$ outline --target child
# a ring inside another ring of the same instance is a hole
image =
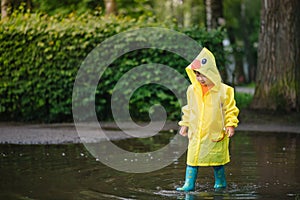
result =
[[[224,165],[230,161],[229,156],[229,138],[234,135],[234,129],[239,122],[237,118],[239,111],[235,104],[233,88],[221,82],[221,77],[217,68],[214,56],[208,49],[203,48],[197,58],[185,69],[192,84],[187,88],[187,105],[182,108],[183,114],[182,119],[179,123],[180,127],[180,134],[189,138],[189,142],[187,156],[187,164],[185,182],[184,186],[176,189],[179,191],[191,191],[195,189],[195,183],[199,166],[212,166],[214,170],[215,183],[213,188],[217,189],[226,188],[226,180],[225,176]]]

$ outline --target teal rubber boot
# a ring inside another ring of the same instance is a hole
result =
[[[224,166],[223,165],[221,166],[215,166],[213,167],[214,171],[215,183],[214,188],[218,190],[219,189],[225,189],[227,185],[226,181],[225,172]]]
[[[182,187],[175,189],[178,191],[194,191],[195,189],[195,184],[197,176],[198,171],[198,167],[191,166],[187,166],[186,169],[185,183]]]

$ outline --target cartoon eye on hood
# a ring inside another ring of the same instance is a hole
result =
[[[204,47],[196,58],[186,69],[187,72],[190,79],[192,83],[197,83],[196,77],[194,74],[193,70],[195,70],[199,72],[211,80],[214,84],[214,85],[218,85],[222,82],[220,74],[217,68],[214,55],[206,48]]]
[[[191,68],[194,70],[200,69],[203,64],[204,66],[207,62],[207,59],[205,58],[204,57],[201,61],[201,62],[197,59],[194,60],[191,64]]]

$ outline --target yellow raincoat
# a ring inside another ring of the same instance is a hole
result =
[[[204,47],[197,57],[186,69],[186,71],[192,84],[187,88],[187,105],[182,108],[183,115],[179,125],[188,127],[188,135],[189,141],[187,157],[187,164],[191,166],[213,166],[224,165],[230,161],[229,154],[229,139],[225,132],[225,128],[230,126],[237,127],[238,122],[237,118],[239,111],[235,104],[233,88],[223,83],[216,65],[215,59],[212,53]],[[198,71],[212,81],[214,85],[203,97],[202,93],[202,88],[199,82],[197,80],[193,69]]]

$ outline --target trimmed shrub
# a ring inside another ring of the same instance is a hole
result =
[[[28,13],[20,15],[14,14],[9,21],[0,21],[0,120],[52,122],[72,121],[72,91],[77,72],[85,57],[99,44],[108,38],[123,31],[145,27],[163,27],[175,29],[199,41],[199,45],[207,46],[214,53],[220,70],[225,66],[226,61],[224,51],[219,45],[224,37],[224,32],[219,30],[208,32],[200,28],[182,29],[175,28],[169,24],[158,24],[151,19],[145,18],[134,19],[126,17],[100,17],[89,15],[74,16],[70,15],[68,18],[52,17]],[[170,66],[184,74],[184,68],[189,64],[183,58],[166,51],[154,49],[144,49],[127,53],[112,63],[104,73],[98,86],[96,93],[96,110],[99,120],[108,120],[112,119],[110,108],[110,100],[113,87],[124,73],[136,66],[149,63],[158,63]],[[154,104],[159,102],[165,106],[170,120],[178,120],[181,113],[179,105],[174,95],[167,89],[156,85],[146,85],[136,91],[130,100],[130,108],[132,117],[137,120],[148,120],[148,109]]]

